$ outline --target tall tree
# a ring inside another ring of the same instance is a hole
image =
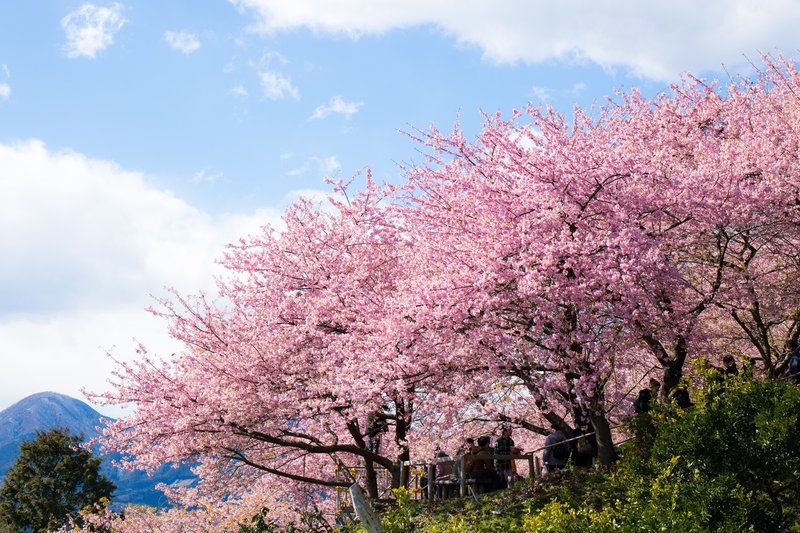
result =
[[[551,423],[568,431],[589,422],[597,433],[601,463],[611,462],[613,422],[630,410],[625,398],[651,370],[661,371],[664,395],[681,381],[687,361],[723,344],[759,356],[768,374],[775,375],[785,363],[785,348],[798,342],[798,280],[799,206],[800,73],[791,65],[769,63],[759,78],[734,81],[725,90],[691,78],[651,100],[634,91],[599,109],[575,111],[572,121],[548,109],[530,107],[508,120],[490,115],[476,140],[468,140],[458,126],[448,135],[434,129],[416,135],[426,148],[427,162],[407,169],[408,184],[391,197],[369,181],[366,190],[349,201],[341,187],[325,209],[300,200],[285,214],[285,228],[265,232],[231,247],[223,262],[230,274],[219,282],[219,298],[175,296],[158,310],[186,349],[173,357],[152,358],[143,350],[139,361],[119,365],[116,388],[104,397],[109,403],[136,403],[137,411],[111,425],[104,440],[109,447],[129,454],[132,464],[153,468],[166,461],[200,461],[201,484],[174,496],[190,506],[230,521],[236,506],[249,517],[266,508],[283,518],[312,503],[329,511],[332,491],[350,483],[334,475],[343,465],[365,467],[367,492],[376,495],[375,467],[432,451],[431,442],[457,433],[465,419],[482,422],[511,421],[533,433],[546,434]],[[369,438],[374,422],[387,432],[379,448]]]
[[[99,472],[101,460],[82,447],[81,438],[70,434],[66,429],[54,429],[46,432],[38,432],[36,438],[20,445],[20,454],[12,468],[8,471],[0,488],[0,516],[11,526],[19,531],[51,531],[67,524],[70,519],[80,520],[79,511],[111,497],[116,486]]]

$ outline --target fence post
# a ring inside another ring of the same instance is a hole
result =
[[[536,456],[532,454],[528,457],[529,479],[534,479],[536,475]]]
[[[381,523],[374,511],[365,497],[359,485],[355,482],[350,488],[350,493],[354,509],[361,523],[368,533],[384,533]]]
[[[427,486],[427,492],[428,500],[430,501],[434,500],[434,487],[436,466],[435,463],[429,463],[427,466],[427,475],[428,479]]]
[[[464,497],[467,495],[466,484],[466,475],[465,471],[466,461],[466,454],[458,455],[459,466],[459,489],[460,497]]]

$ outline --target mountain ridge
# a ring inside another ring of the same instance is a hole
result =
[[[87,441],[99,435],[101,419],[114,420],[103,415],[84,402],[60,393],[47,391],[34,394],[24,398],[0,412],[0,481],[13,465],[19,453],[19,445],[36,437],[37,432],[50,430],[56,428],[64,428]],[[187,465],[176,468],[170,465],[163,466],[150,476],[143,472],[122,470],[111,463],[120,457],[115,454],[103,458],[101,471],[117,485],[112,501],[118,506],[129,504],[149,505],[155,507],[164,507],[169,505],[163,493],[154,489],[158,483],[189,485],[196,479]]]

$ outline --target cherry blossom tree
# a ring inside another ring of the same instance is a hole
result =
[[[491,114],[475,139],[469,141],[457,123],[448,135],[435,128],[411,133],[423,146],[424,162],[405,167],[407,183],[379,188],[367,175],[365,190],[354,195],[340,182],[324,207],[303,199],[289,208],[280,231],[269,228],[228,248],[216,297],[173,294],[156,309],[185,350],[171,357],[153,357],[141,346],[138,361],[119,364],[114,390],[101,397],[110,404],[136,404],[135,413],[110,425],[103,440],[107,448],[125,453],[130,466],[152,468],[171,461],[194,462],[202,480],[192,489],[170,491],[174,500],[203,511],[181,521],[230,526],[267,509],[279,520],[294,520],[309,508],[331,513],[332,491],[350,485],[349,466],[363,467],[368,495],[378,497],[378,471],[396,469],[397,462],[430,454],[436,444],[454,445],[468,431],[490,431],[498,422],[511,422],[533,436],[547,435],[553,425],[569,433],[589,425],[598,437],[600,463],[608,466],[613,456],[612,426],[629,412],[628,394],[649,374],[660,373],[663,400],[681,382],[690,359],[732,353],[758,358],[767,376],[779,376],[800,337],[800,209],[799,180],[800,75],[791,63],[765,58],[765,69],[751,79],[736,79],[723,87],[690,77],[654,98],[623,92],[597,109],[575,109],[570,119],[552,110],[529,106],[507,119]],[[164,515],[131,514],[128,523],[170,520]]]

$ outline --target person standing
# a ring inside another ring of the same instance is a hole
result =
[[[496,441],[494,447],[494,455],[510,455],[515,444],[512,438],[512,430],[510,426],[505,425],[501,427],[501,435]],[[494,459],[494,466],[499,476],[501,488],[506,488],[513,476],[512,459]]]
[[[553,430],[547,437],[545,441],[545,447],[543,457],[543,462],[548,473],[564,469],[570,454],[570,447],[568,443],[564,442],[566,438],[563,432],[554,425]]]

